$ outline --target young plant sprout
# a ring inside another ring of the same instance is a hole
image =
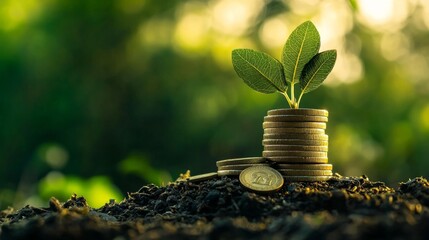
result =
[[[306,21],[297,27],[291,34],[284,45],[281,62],[267,54],[250,49],[236,49],[232,51],[232,60],[233,66],[239,77],[243,79],[246,84],[255,90],[266,94],[278,92],[284,95],[290,107],[295,109],[298,108],[303,95],[314,90],[319,87],[331,71],[335,63],[337,54],[335,50],[328,50],[319,53],[320,43],[320,37],[319,33],[314,25],[311,21]],[[300,84],[300,93],[298,99],[295,98],[295,84]],[[290,95],[288,95],[288,88],[290,88]]]

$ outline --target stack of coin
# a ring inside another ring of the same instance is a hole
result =
[[[294,181],[320,181],[329,179],[332,174],[332,165],[328,163],[328,135],[325,134],[326,124],[328,121],[328,111],[317,109],[277,109],[268,111],[268,115],[264,117],[263,127],[264,131],[263,142],[264,149],[263,156],[275,163],[276,169],[284,176],[285,180]]]
[[[216,162],[217,168],[218,166],[218,170],[217,172],[219,176],[232,175],[240,175],[241,171],[247,168],[255,166],[269,166],[270,164],[269,160],[265,158],[261,157],[247,157],[245,158],[237,158],[221,160]]]

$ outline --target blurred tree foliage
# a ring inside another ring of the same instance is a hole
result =
[[[428,20],[424,16],[429,7],[418,1],[407,1],[407,15],[400,23],[385,21],[395,27],[380,25],[376,29],[365,21],[365,0],[327,9],[326,2],[335,7],[336,1],[261,1],[257,4],[245,4],[239,0],[187,1],[139,1],[135,0],[101,1],[71,0],[63,1],[3,0],[0,13],[0,209],[13,204],[17,206],[38,196],[45,198],[63,189],[66,195],[97,182],[107,186],[105,198],[120,198],[117,187],[123,192],[136,190],[147,182],[165,183],[189,169],[196,174],[215,170],[215,161],[225,158],[261,155],[262,119],[268,109],[288,107],[286,101],[279,96],[271,96],[255,93],[244,85],[234,73],[229,58],[231,49],[250,47],[277,54],[281,48],[272,37],[279,25],[291,29],[304,20],[311,19],[316,25],[325,23],[323,16],[329,16],[332,23],[349,25],[322,29],[322,50],[340,48],[336,73],[329,83],[303,100],[302,107],[329,109],[330,161],[341,174],[367,175],[372,178],[393,182],[418,175],[429,176],[429,99],[429,87],[427,71],[429,65]],[[334,41],[323,39],[323,34],[337,37],[342,45],[337,47]],[[80,187],[66,187],[64,181],[75,183]],[[349,63],[341,63],[341,56]]]

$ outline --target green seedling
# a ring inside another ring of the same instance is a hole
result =
[[[249,49],[234,49],[232,52],[232,60],[233,66],[239,77],[243,79],[245,83],[253,89],[262,93],[270,93],[279,92],[284,95],[288,103],[291,108],[298,108],[303,95],[314,90],[319,87],[331,71],[335,63],[337,54],[335,50],[330,50],[319,52],[320,44],[320,36],[318,31],[311,21],[307,21],[299,25],[291,34],[284,45],[281,62],[278,60],[264,53]],[[295,84],[300,84],[300,94],[297,101],[295,97]],[[287,90],[290,89],[290,98]]]

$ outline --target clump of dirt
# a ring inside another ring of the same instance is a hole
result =
[[[220,177],[196,183],[188,182],[172,183],[164,187],[149,185],[144,186],[136,192],[130,193],[120,204],[113,201],[98,209],[90,208],[83,197],[72,196],[67,202],[61,204],[55,198],[51,199],[47,208],[27,206],[17,211],[5,210],[0,213],[0,239],[94,239],[113,239],[119,237],[135,239],[157,239],[161,238],[188,239],[216,239],[220,238],[243,239],[282,239],[286,237],[294,237],[304,239],[360,239],[364,238],[423,239],[429,226],[429,182],[423,178],[416,178],[400,184],[398,189],[390,188],[383,183],[370,181],[366,176],[356,177],[344,177],[338,176],[326,182],[287,182],[279,191],[268,194],[260,194],[249,191],[241,186],[238,179],[234,177]]]

